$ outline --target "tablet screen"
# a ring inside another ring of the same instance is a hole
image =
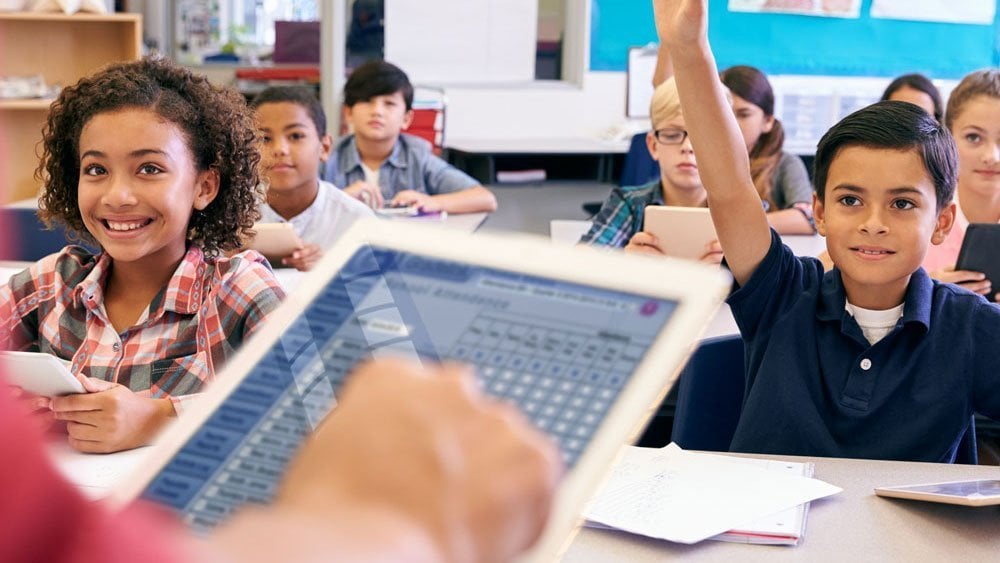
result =
[[[515,404],[541,429],[556,438],[569,468],[575,464],[657,334],[674,314],[676,302],[417,255],[383,248],[362,247],[279,337],[233,391],[152,480],[142,497],[175,508],[195,530],[211,529],[242,503],[268,503],[288,462],[302,440],[330,411],[344,377],[360,359],[390,355],[431,360],[456,360],[474,364],[484,391]]]

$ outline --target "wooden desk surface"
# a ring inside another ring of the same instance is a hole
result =
[[[682,557],[686,561],[749,561],[995,561],[1000,559],[1000,506],[975,508],[875,497],[873,490],[876,486],[984,478],[1000,478],[1000,469],[993,466],[977,466],[784,456],[753,456],[815,463],[815,477],[844,488],[843,493],[812,503],[807,521],[805,538],[799,546],[767,546],[708,541],[689,546],[641,537],[622,532],[587,528],[581,530],[562,559],[564,563],[619,561],[637,562],[669,560]]]

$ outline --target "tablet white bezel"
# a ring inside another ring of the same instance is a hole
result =
[[[302,242],[291,223],[256,223],[253,228],[256,233],[246,246],[269,258],[282,258],[288,256],[302,246]]]
[[[582,518],[582,509],[611,469],[622,445],[634,441],[675,381],[682,364],[729,289],[731,280],[721,269],[679,260],[627,255],[588,247],[561,247],[552,245],[546,238],[514,234],[468,234],[416,224],[390,223],[371,218],[356,222],[339,243],[330,250],[250,341],[246,342],[199,402],[196,412],[188,413],[158,439],[158,444],[147,462],[110,497],[119,506],[137,498],[160,470],[262,358],[281,335],[363,244],[372,245],[475,265],[676,301],[678,305],[666,327],[655,339],[588,446],[559,487],[545,534],[523,560],[551,560],[567,546]]]
[[[708,208],[700,207],[654,206],[645,206],[643,227],[643,231],[653,234],[659,239],[662,249],[668,256],[698,261],[705,253],[705,246],[718,238]]]
[[[4,366],[8,383],[17,386],[30,393],[41,396],[52,397],[74,394],[86,393],[82,383],[71,373],[62,360],[48,353],[17,351],[0,351],[0,365]]]
[[[1000,505],[1000,494],[973,497],[913,490],[913,488],[919,487],[938,486],[961,483],[994,482],[998,480],[997,478],[990,479],[976,479],[953,481],[946,481],[887,487],[875,487],[876,496],[896,498],[975,507]]]

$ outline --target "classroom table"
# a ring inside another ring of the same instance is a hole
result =
[[[588,156],[597,158],[597,180],[603,182],[613,182],[614,155],[627,154],[631,139],[619,140],[611,140],[587,137],[569,137],[565,138],[471,139],[448,138],[445,144],[450,162],[459,168],[465,170],[485,184],[496,183],[496,158],[559,156],[564,157]],[[477,165],[481,162],[485,163],[485,170],[481,172]]]
[[[706,541],[693,545],[676,544],[617,531],[583,528],[562,558],[563,563],[585,563],[611,561],[643,562],[664,560],[745,562],[818,561],[996,561],[1000,556],[1000,507],[966,507],[875,497],[873,488],[880,486],[1000,477],[998,467],[848,459],[754,455],[765,458],[815,463],[815,477],[843,488],[841,493],[812,503],[807,520],[805,538],[799,546],[768,546]]]
[[[799,546],[768,546],[706,541],[693,545],[676,544],[617,531],[583,528],[573,540],[562,559],[563,563],[585,563],[611,561],[659,561],[684,557],[684,561],[870,561],[874,560],[915,561],[945,560],[978,561],[996,560],[1000,551],[1000,507],[962,507],[876,497],[872,490],[877,486],[982,478],[1000,478],[1000,470],[996,467],[829,458],[753,455],[757,457],[815,463],[815,477],[845,489],[841,493],[812,503],[807,520],[805,538]],[[59,470],[90,498],[103,498],[153,451],[153,447],[105,455],[80,454],[61,442],[54,442],[48,449]]]

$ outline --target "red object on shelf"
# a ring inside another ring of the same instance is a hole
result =
[[[320,81],[320,70],[318,66],[287,67],[282,66],[280,67],[249,67],[236,69],[235,73],[236,79],[255,80],[263,81],[272,80],[301,80]]]

